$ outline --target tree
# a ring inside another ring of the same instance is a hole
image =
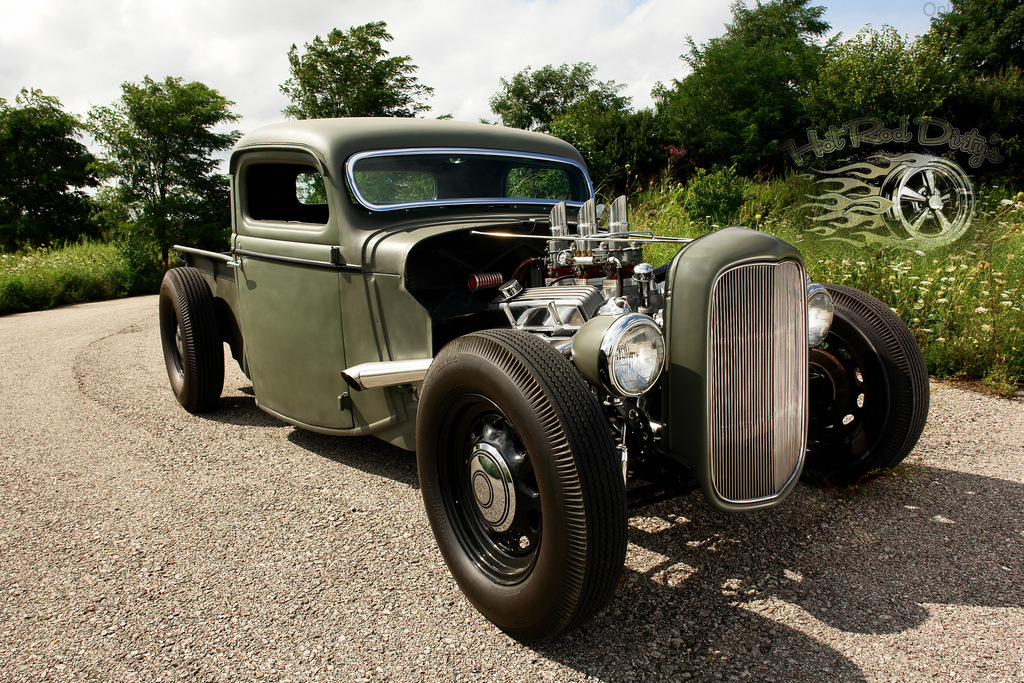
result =
[[[433,93],[433,88],[421,84],[413,74],[418,70],[409,56],[391,57],[382,44],[394,40],[382,20],[351,28],[347,32],[334,28],[324,41],[318,34],[311,43],[305,43],[305,54],[300,54],[294,43],[288,54],[291,76],[279,89],[293,102],[282,111],[286,116],[299,119],[371,116],[412,117],[431,108],[421,101]]]
[[[933,19],[929,32],[920,38],[921,43],[945,56],[950,74],[957,80],[953,91],[943,104],[941,115],[964,131],[975,129],[986,135],[999,135],[1002,139],[995,140],[1008,162],[990,170],[1017,178],[1024,163],[1024,42],[1024,5],[1018,0],[952,0],[945,5],[949,8]]]
[[[1024,4],[1019,0],[950,0],[947,11],[941,13],[933,20],[929,31],[924,38],[950,57],[964,71],[975,76],[996,76],[1008,68],[1024,69]]]
[[[91,168],[94,158],[78,139],[82,124],[76,117],[64,111],[58,98],[44,95],[39,89],[23,89],[11,107],[5,99],[0,99],[0,196],[0,248],[8,250],[25,245],[36,245],[98,233],[96,225],[89,220],[90,208],[84,189],[99,184]]]
[[[748,172],[780,164],[784,158],[779,149],[780,142],[797,136],[806,125],[801,100],[824,58],[825,47],[817,43],[831,27],[822,18],[825,7],[808,7],[809,0],[775,0],[749,8],[739,1],[732,5],[733,23],[727,25],[725,34],[699,47],[689,38],[690,53],[682,56],[693,71],[670,87],[659,84],[654,91],[659,118],[666,138],[687,149],[692,159],[701,166],[738,164],[739,168]]]
[[[905,39],[892,27],[884,26],[879,29],[865,28],[854,38],[833,48],[819,69],[817,79],[809,83],[804,105],[813,126],[824,127],[832,124],[839,125],[857,117],[874,117],[893,124],[905,116],[912,120],[921,115],[938,113],[943,102],[954,90],[955,78],[947,61],[932,42]]]
[[[612,196],[626,192],[631,178],[646,179],[663,171],[666,164],[666,154],[658,143],[653,111],[648,109],[633,113],[627,109],[608,105],[597,92],[575,103],[550,123],[550,133],[572,144],[584,158],[597,190]]]
[[[623,110],[628,108],[630,99],[617,94],[624,86],[611,81],[603,82],[595,78],[596,66],[585,61],[571,65],[565,63],[558,67],[547,65],[536,71],[529,67],[515,74],[511,80],[501,79],[502,91],[492,96],[489,101],[492,112],[500,117],[504,126],[547,132],[552,121],[569,110],[571,106],[586,99],[604,110]]]
[[[108,107],[94,107],[89,116],[91,132],[107,153],[98,166],[102,178],[113,182],[112,188],[102,195],[105,215],[119,217],[119,230],[127,245],[142,252],[151,247],[158,254],[160,267],[169,267],[169,249],[177,240],[210,248],[225,248],[230,224],[228,186],[225,176],[216,173],[218,162],[212,155],[231,146],[240,134],[236,131],[218,133],[215,129],[241,118],[230,109],[234,103],[200,82],[183,83],[181,78],[168,77],[163,81],[155,81],[147,76],[141,84],[123,83],[121,99]]]

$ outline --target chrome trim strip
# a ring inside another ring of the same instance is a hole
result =
[[[234,249],[233,254],[250,258],[286,263],[297,265],[349,272],[361,273],[363,269],[359,266],[340,264],[330,262],[282,256],[264,254],[240,249]]]
[[[432,362],[432,358],[392,361],[368,362],[347,368],[341,373],[346,382],[353,388],[357,390],[395,386],[423,380]]]
[[[496,156],[555,162],[573,167],[579,170],[586,182],[590,198],[595,197],[592,182],[585,168],[579,163],[570,159],[533,153],[504,150],[469,148],[407,148],[396,149],[370,150],[354,154],[345,163],[345,173],[349,187],[360,205],[374,211],[390,211],[414,208],[486,204],[517,205],[556,205],[560,200],[551,199],[493,198],[438,199],[394,204],[375,204],[365,199],[360,192],[354,176],[356,163],[366,158],[385,156],[439,155],[470,154],[481,156]],[[581,206],[584,202],[570,201],[566,204],[576,207]]]
[[[695,238],[683,238],[664,236],[656,236],[650,237],[644,236],[650,231],[641,231],[637,233],[617,233],[613,235],[606,233],[592,233],[586,236],[587,240],[596,242],[607,241],[677,244],[686,244],[693,242]],[[477,230],[471,230],[470,234],[477,235],[506,238],[529,239],[550,241],[554,239],[563,240],[578,240],[582,239],[579,235],[571,234],[564,236],[538,235]],[[578,258],[573,261],[582,263]]]
[[[173,245],[172,249],[185,253],[205,257],[212,260],[221,261],[228,263],[232,263],[232,258],[229,254],[214,252],[196,248],[179,245]]]

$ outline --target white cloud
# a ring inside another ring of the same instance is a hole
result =
[[[499,80],[527,67],[587,61],[597,65],[597,78],[621,82],[636,107],[649,106],[652,86],[682,76],[687,34],[699,42],[720,34],[730,17],[729,0],[491,0],[447,0],[446,4],[400,0],[378,0],[372,3],[345,0],[176,0],[172,3],[147,0],[0,0],[0,97],[12,99],[23,86],[39,88],[60,98],[68,110],[83,115],[91,105],[108,104],[118,97],[121,82],[175,76],[203,82],[237,103],[236,110],[245,117],[239,125],[245,130],[280,119],[286,101],[278,86],[288,78],[287,50],[293,44],[301,45],[332,30],[384,19],[395,40],[387,46],[392,54],[411,56],[421,82],[435,88],[431,115],[450,113],[462,121],[491,117],[487,99],[501,88]]]
[[[280,109],[287,103],[278,86],[288,77],[287,51],[331,30],[383,19],[396,40],[387,46],[392,54],[411,56],[422,82],[435,88],[432,114],[450,113],[464,121],[491,116],[487,99],[500,88],[500,80],[528,66],[589,61],[598,66],[597,78],[624,83],[636,106],[647,106],[652,85],[682,75],[679,59],[688,33],[701,41],[719,32],[729,15],[728,3],[693,0],[496,0],[487,4],[472,0],[452,0],[444,5],[388,0],[371,3],[323,0],[292,0],[286,4],[264,0],[179,0],[174,3],[121,0],[64,1],[38,0],[4,7],[0,38],[0,96],[11,98],[25,85],[59,97],[69,110],[83,115],[91,105],[108,104],[118,97],[120,83],[171,75],[204,82],[236,102],[246,129],[281,118]]]

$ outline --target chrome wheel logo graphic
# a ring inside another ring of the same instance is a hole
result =
[[[802,206],[812,212],[816,232],[825,236],[857,243],[870,242],[912,241],[914,248],[929,249],[957,241],[967,233],[974,215],[975,195],[969,177],[956,163],[944,158],[922,154],[880,155],[833,170],[816,172],[815,185],[822,193],[808,197],[813,200]]]
[[[891,147],[915,142],[926,148],[946,147],[950,152],[966,155],[970,168],[978,168],[985,162],[1000,163],[1004,158],[996,144],[1003,139],[998,134],[985,138],[975,129],[964,133],[944,120],[932,117],[918,117],[912,127],[908,117],[903,117],[895,128],[886,128],[880,119],[865,117],[851,120],[840,126],[830,126],[824,135],[809,129],[807,143],[799,147],[792,139],[781,146],[800,167],[813,158],[819,160],[843,150],[864,152],[864,145],[887,148],[855,161],[846,161],[842,168],[809,170],[804,176],[814,182],[815,190],[809,197],[810,201],[802,206],[814,224],[812,231],[827,238],[859,244],[880,243],[900,245],[919,250],[926,250],[955,243],[970,231],[975,209],[975,193],[970,178],[960,165],[948,158],[930,154],[890,152]]]

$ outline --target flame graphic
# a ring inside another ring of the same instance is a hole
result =
[[[815,185],[822,193],[806,195],[810,201],[801,206],[816,225],[808,231],[827,238],[861,245],[880,242],[888,243],[901,242],[888,234],[886,215],[894,205],[893,201],[881,193],[885,180],[897,169],[903,167],[917,168],[926,164],[931,157],[919,154],[902,154],[894,156],[881,155],[830,170],[818,170]]]

